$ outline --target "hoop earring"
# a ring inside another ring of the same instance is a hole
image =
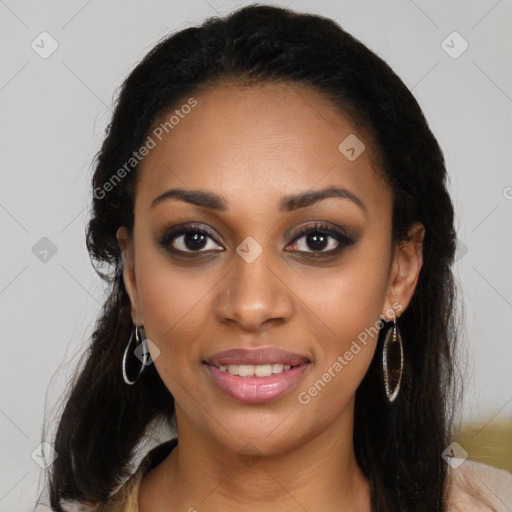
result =
[[[149,358],[149,352],[145,338],[145,335],[140,343],[139,333],[139,329],[143,329],[143,327],[134,325],[130,337],[123,354],[122,365],[122,372],[123,378],[126,384],[131,385],[135,384],[135,383],[143,371]],[[133,379],[128,376],[127,365],[128,351],[134,336],[135,332],[135,347],[132,353],[140,362],[140,367],[137,372],[135,377]]]
[[[396,321],[396,315],[394,315],[392,328],[388,330],[385,336],[383,350],[383,363],[384,385],[387,398],[389,403],[392,403],[398,395],[400,388],[402,378],[404,359],[402,339]],[[399,369],[396,364],[399,359]]]

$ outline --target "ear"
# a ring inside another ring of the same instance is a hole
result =
[[[132,320],[134,325],[143,325],[143,321],[140,309],[137,288],[135,272],[135,260],[133,239],[125,226],[122,226],[117,230],[116,237],[123,254],[124,265],[123,266],[123,278],[124,284],[130,298],[132,308],[131,311]]]
[[[395,247],[385,300],[381,317],[389,321],[393,320],[393,311],[397,318],[406,309],[411,300],[415,290],[423,262],[423,242],[425,231],[424,226],[420,223],[415,223],[409,231],[409,235],[408,240],[401,242]]]

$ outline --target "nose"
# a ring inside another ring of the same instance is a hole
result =
[[[270,251],[264,251],[253,261],[249,263],[236,253],[231,263],[232,267],[225,277],[214,301],[214,313],[220,322],[225,323],[235,324],[245,331],[264,331],[272,325],[289,321],[293,313],[293,293],[289,287],[283,280],[277,265],[271,261]]]

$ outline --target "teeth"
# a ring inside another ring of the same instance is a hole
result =
[[[238,375],[242,377],[246,377],[253,376],[254,374],[254,369],[255,369],[254,365],[240,365],[238,371]]]
[[[239,365],[228,365],[227,369],[228,373],[229,373],[233,375],[238,375],[239,369]]]
[[[266,377],[271,375],[272,373],[272,368],[270,364],[265,364],[267,365],[256,365],[255,367],[254,374],[259,377]]]
[[[273,364],[253,365],[235,365],[231,364],[227,365],[220,365],[219,369],[227,372],[233,375],[237,375],[241,377],[251,377],[256,376],[261,377],[265,377],[285,371],[290,370],[291,366],[278,363],[271,363]]]

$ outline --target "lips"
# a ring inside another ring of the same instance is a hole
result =
[[[260,403],[276,400],[296,386],[306,373],[311,363],[307,356],[293,353],[274,348],[262,348],[260,349],[234,349],[218,353],[204,360],[203,362],[213,382],[219,390],[232,399],[243,403]]]
[[[276,364],[280,364],[292,366],[296,366],[310,362],[307,356],[281,350],[276,348],[270,347],[271,348],[249,349],[233,349],[217,353],[203,361],[206,363],[217,367],[231,365],[253,365]]]

